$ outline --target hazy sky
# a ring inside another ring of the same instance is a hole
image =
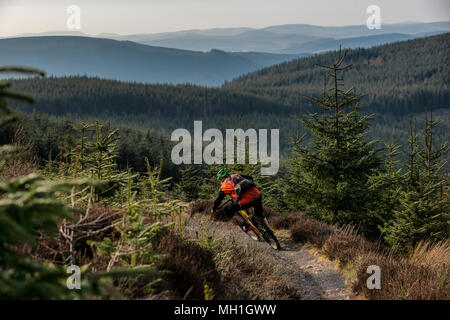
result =
[[[291,0],[94,0],[0,0],[0,36],[9,36],[18,34],[60,30],[67,30],[66,23],[69,16],[66,12],[68,6],[73,4],[81,7],[81,33],[96,34],[104,32],[121,34],[152,33],[190,29],[205,29],[217,27],[262,27],[272,25],[304,23],[318,25],[331,26],[365,24],[367,19],[366,8],[373,3],[381,8],[381,23],[450,21],[450,0]]]

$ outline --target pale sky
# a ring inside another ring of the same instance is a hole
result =
[[[366,8],[370,5],[378,5],[381,9],[381,23],[417,22],[450,21],[450,0],[285,0],[94,0],[0,0],[0,37],[11,36],[23,33],[31,33],[67,30],[66,23],[69,16],[66,12],[69,5],[78,5],[81,9],[81,32],[89,34],[109,33],[126,34],[167,32],[191,29],[202,29],[228,27],[253,27],[258,28],[272,25],[289,24],[308,24],[328,26],[357,25],[364,25],[367,19]]]

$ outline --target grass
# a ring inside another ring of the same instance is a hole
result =
[[[158,263],[160,270],[168,270],[152,292],[147,291],[150,279],[143,276],[122,280],[116,284],[127,299],[205,299],[205,285],[208,289],[208,296],[217,299],[300,299],[298,293],[291,285],[288,277],[276,271],[276,266],[262,255],[255,254],[254,249],[238,246],[229,241],[218,241],[211,230],[200,229],[196,239],[190,239],[170,231],[160,238],[154,245],[155,252],[163,256]],[[402,256],[386,249],[379,243],[370,242],[359,236],[351,226],[343,227],[334,226],[318,221],[299,212],[294,212],[284,215],[274,215],[268,208],[264,208],[271,217],[271,224],[274,228],[289,230],[293,241],[312,245],[325,257],[337,263],[353,282],[353,289],[368,299],[411,299],[416,300],[437,299],[446,300],[450,299],[450,242],[429,243],[423,241],[410,251],[409,256]],[[82,264],[89,264],[94,272],[105,270],[108,261],[87,244],[87,240],[101,239],[105,237],[115,238],[114,228],[108,228],[121,214],[110,205],[99,203],[90,208],[89,221],[86,221],[86,231],[81,224],[77,233],[81,236],[85,230],[89,235],[76,243],[76,259]],[[68,263],[62,258],[68,256],[68,244],[61,238],[50,239],[40,236],[36,248],[22,248],[30,256],[39,261],[47,260],[59,264]],[[367,275],[367,267],[371,265],[378,265],[381,269],[381,290],[369,290],[366,285]],[[212,206],[212,201],[195,201],[188,206],[188,214],[203,213],[209,216]],[[211,216],[212,220],[228,220],[222,210]]]
[[[209,288],[213,290],[214,299],[301,299],[297,290],[292,284],[290,280],[287,276],[276,271],[277,267],[269,259],[255,251],[255,249],[241,246],[236,244],[232,238],[216,238],[214,229],[209,229],[208,224],[201,222],[210,218],[214,221],[221,220],[230,220],[225,215],[221,216],[221,211],[211,216],[210,211],[212,205],[212,201],[195,201],[188,206],[187,215],[190,219],[194,213],[199,213],[205,215],[195,220],[198,225],[195,229],[185,233],[185,242],[192,242],[200,246],[203,250],[207,250],[214,255],[214,261],[216,265],[216,270],[220,273],[221,279],[219,282],[207,284]],[[195,261],[194,257],[191,261]]]
[[[252,249],[246,247],[232,246],[227,258],[218,262],[218,267],[221,271],[226,287],[226,291],[231,295],[226,298],[231,299],[253,299],[276,300],[283,300],[298,299],[302,298],[292,284],[288,276],[277,272],[277,267],[262,256],[258,254]]]
[[[277,217],[271,225],[279,228],[290,229],[291,237],[295,242],[304,243],[310,243],[329,259],[337,262],[342,270],[351,270],[354,290],[369,299],[398,299],[421,300],[450,300],[450,245],[448,241],[439,243],[421,242],[412,250],[410,256],[404,256],[386,249],[378,242],[370,242],[359,236],[351,226],[343,227],[337,227],[318,221],[299,212],[293,212],[288,214]],[[366,283],[368,276],[367,267],[371,265],[378,265],[381,270],[381,289],[368,290]]]
[[[291,284],[288,277],[273,270],[277,268],[251,249],[240,247],[229,241],[219,241],[214,238],[214,233],[206,228],[199,228],[196,239],[188,238],[187,233],[179,234],[174,226],[154,241],[153,248],[157,258],[157,266],[159,270],[165,270],[161,279],[153,284],[154,278],[141,275],[116,279],[111,285],[121,293],[111,290],[110,296],[114,298],[135,299],[203,299],[207,298],[222,299],[299,299],[297,291]],[[70,222],[76,230],[75,255],[77,264],[88,265],[93,272],[101,272],[105,270],[109,260],[108,256],[98,254],[96,249],[90,244],[89,240],[100,240],[106,237],[113,239],[121,236],[112,226],[119,220],[123,213],[117,206],[99,201],[89,208],[89,215],[86,215],[86,208],[76,206],[73,211],[74,221]],[[37,238],[37,245],[33,248],[24,247],[19,249],[36,261],[50,261],[59,265],[68,264],[67,257],[70,257],[70,243],[59,234],[51,238],[42,236]],[[188,213],[197,212],[210,212],[212,201],[203,201],[192,204],[188,209]],[[219,215],[213,219],[225,219],[225,215]],[[81,219],[84,223],[78,223]]]
[[[219,297],[224,295],[223,285],[221,281],[221,276],[217,269],[214,259],[214,253],[210,250],[196,243],[187,241],[172,233],[169,233],[161,239],[155,248],[156,252],[165,255],[160,264],[160,268],[170,271],[164,282],[159,288],[160,291],[172,291],[174,295],[184,299],[203,299],[204,295],[204,286],[206,285],[214,290],[214,295]]]

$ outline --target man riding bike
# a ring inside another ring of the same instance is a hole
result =
[[[249,226],[237,212],[243,209],[245,210],[253,206],[255,215],[261,218],[267,226],[269,226],[267,220],[264,216],[263,211],[262,198],[260,190],[253,184],[253,177],[239,174],[233,174],[226,168],[222,168],[217,174],[217,179],[221,184],[220,190],[217,198],[214,203],[212,212],[215,212],[219,207],[224,197],[228,194],[234,199],[238,201],[238,203],[231,203],[223,209],[229,218],[233,218],[241,227],[247,233],[249,229]]]

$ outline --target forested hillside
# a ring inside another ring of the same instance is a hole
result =
[[[245,73],[299,57],[306,54],[276,54],[253,52],[228,52],[217,50],[211,50],[207,52],[200,52],[145,45],[129,41],[121,41],[97,38],[69,36],[45,36],[41,37],[32,37],[0,39],[0,60],[2,64],[17,65],[39,66],[46,71],[48,75],[60,76],[81,75],[96,76],[101,78],[151,83],[192,83],[208,86],[221,86],[225,80],[230,80]]]
[[[347,55],[347,61],[354,66],[345,72],[345,83],[358,84],[358,90],[367,95],[364,101],[368,111],[398,115],[403,115],[414,112],[422,112],[431,99],[435,108],[449,108],[450,94],[450,73],[448,69],[450,62],[450,32],[446,34],[380,46],[367,49],[358,49],[350,50]],[[248,92],[286,104],[292,107],[304,107],[307,102],[302,95],[319,95],[323,87],[323,73],[317,65],[327,65],[333,62],[334,52],[313,56],[284,63],[242,76],[225,85],[225,88]]]
[[[190,85],[142,85],[81,77],[37,79],[23,80],[14,82],[14,86],[35,96],[37,100],[37,109],[54,114],[78,113],[89,114],[114,113],[138,114],[150,112],[153,117],[173,116],[180,112],[197,117],[209,117],[211,113],[220,110],[229,114],[244,113],[257,111],[263,113],[272,112],[277,114],[286,110],[281,108],[280,103],[290,107],[291,112],[306,106],[308,102],[302,95],[319,95],[323,85],[323,74],[317,65],[326,65],[332,61],[334,52],[295,60],[258,71],[236,79],[224,85],[223,90],[202,88]],[[357,49],[348,51],[347,60],[354,66],[346,71],[346,82],[357,83],[360,91],[367,95],[364,101],[370,111],[400,115],[423,111],[431,99],[435,109],[448,108],[450,75],[448,71],[450,43],[450,33],[366,49]],[[271,104],[263,98],[273,101]]]
[[[290,140],[295,136],[297,128],[296,114],[303,115],[310,103],[303,95],[319,96],[322,90],[324,71],[315,65],[333,62],[333,52],[282,64],[253,73],[235,80],[220,88],[208,88],[191,85],[155,85],[131,83],[85,77],[45,78],[16,80],[12,82],[13,88],[35,96],[36,102],[33,107],[36,111],[58,116],[69,115],[73,118],[97,118],[110,121],[117,125],[124,124],[162,131],[168,138],[168,132],[178,128],[192,128],[194,120],[203,120],[204,128],[215,127],[220,129],[237,127],[250,128],[281,128],[281,148],[284,155],[288,151]],[[378,114],[369,132],[371,138],[389,141],[394,137],[396,142],[404,146],[408,144],[408,125],[414,113],[420,119],[431,101],[436,116],[443,120],[442,126],[436,128],[435,137],[437,144],[449,140],[448,102],[450,97],[448,64],[449,58],[450,34],[436,36],[366,49],[349,50],[347,58],[353,67],[345,71],[345,83],[357,85],[358,91],[368,95],[361,100],[366,104],[365,112],[374,112]],[[419,121],[418,128],[423,124]]]
[[[249,94],[213,88],[207,88],[190,85],[156,85],[129,83],[85,77],[71,77],[69,78],[54,78],[32,79],[13,81],[13,88],[33,95],[36,99],[33,109],[40,113],[45,113],[56,116],[69,116],[73,119],[99,119],[110,121],[116,125],[124,125],[162,131],[168,138],[170,132],[178,128],[193,128],[193,120],[202,120],[204,129],[213,127],[221,129],[242,127],[263,128],[280,128],[287,125],[289,129],[282,132],[282,139],[287,142],[289,136],[295,133],[295,119],[290,117],[292,113],[292,108]],[[25,111],[32,111],[30,107],[20,107]],[[285,119],[290,119],[288,124]]]
[[[44,165],[51,159],[55,159],[60,160],[67,156],[67,152],[79,137],[79,133],[77,129],[80,125],[80,121],[64,117],[59,118],[57,117],[35,112],[30,114],[26,114],[21,112],[16,112],[15,115],[20,124],[18,131],[15,123],[10,123],[0,126],[0,144],[5,144],[17,140],[17,136],[18,132],[23,136],[22,143],[29,144],[39,164]],[[146,171],[146,165],[145,158],[147,158],[152,166],[158,164],[162,158],[165,164],[161,171],[164,177],[172,176],[174,180],[178,180],[180,176],[178,167],[170,161],[170,152],[172,145],[167,134],[159,132],[156,130],[116,124],[111,126],[119,130],[117,137],[117,165],[121,168],[131,168],[142,173]],[[92,137],[93,132],[89,132],[89,137]]]
[[[155,119],[169,119],[174,122],[169,128],[194,119],[207,118],[230,114],[244,114],[256,112],[267,113],[288,113],[289,108],[275,102],[262,99],[252,94],[243,93],[213,88],[206,88],[192,85],[140,84],[84,77],[51,78],[21,80],[13,81],[13,88],[32,94],[36,100],[35,108],[39,111],[57,115],[71,114],[94,115],[118,115],[123,119],[127,117],[146,115]]]

